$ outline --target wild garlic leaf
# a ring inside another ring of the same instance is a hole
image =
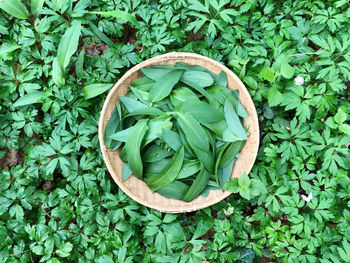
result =
[[[175,71],[171,71],[158,79],[152,87],[150,91],[149,98],[150,102],[156,102],[168,96],[171,92],[174,87],[178,82],[183,72],[182,70],[173,70]]]
[[[110,136],[122,128],[121,115],[120,117],[119,112],[116,105],[114,111],[113,109],[112,114],[106,125],[105,130],[104,138],[104,142],[107,148],[114,148],[112,140],[114,139],[110,137]],[[118,106],[120,107],[119,103]]]
[[[119,96],[119,98],[124,105],[127,109],[129,112],[133,112],[137,110],[150,108],[147,105],[140,102],[133,98],[125,96]]]
[[[199,99],[198,97],[193,91],[186,87],[178,87],[172,91],[170,95],[170,99],[172,104],[176,107],[180,105],[182,103],[186,101],[190,101],[192,100],[199,101]]]
[[[148,129],[148,124],[147,126],[148,120],[146,119],[140,119],[132,128],[127,137],[125,144],[125,150],[127,157],[128,163],[130,168],[133,173],[137,178],[141,179],[143,174],[143,165],[140,153],[140,149],[142,141]]]
[[[176,110],[189,113],[198,121],[202,123],[215,122],[219,121],[224,119],[224,114],[217,109],[213,106],[205,102],[198,100],[188,100],[181,103],[178,107],[177,105]]]
[[[196,173],[200,170],[201,165],[199,160],[192,159],[194,160],[189,160],[185,159],[182,167],[176,179],[178,180],[186,178]]]
[[[173,182],[176,178],[181,169],[183,163],[184,155],[184,150],[183,145],[175,154],[171,159],[169,163],[165,166],[159,174],[154,174],[156,175],[151,176],[147,182],[147,184],[153,191],[157,191],[163,187],[168,185]]]
[[[247,135],[240,120],[233,107],[232,103],[227,100],[226,100],[224,108],[225,116],[226,121],[229,128],[231,129],[232,133],[233,133],[243,140],[245,140],[247,139]]]
[[[127,179],[131,176],[132,172],[128,164],[129,163],[124,162],[123,165],[122,176],[122,180],[126,180]]]
[[[224,168],[228,166],[236,156],[245,144],[245,141],[236,141],[232,143],[230,143],[230,144],[227,149],[226,149],[219,162],[219,168]]]
[[[156,81],[161,78],[165,76],[167,74],[175,70],[175,68],[157,68],[151,67],[149,68],[142,68],[140,69],[143,74],[148,78],[154,81]]]
[[[9,14],[17,18],[22,19],[27,19],[29,18],[29,14],[24,4],[19,0],[2,0],[4,1],[0,1],[0,8]]]
[[[188,191],[188,190],[190,187],[184,183],[183,183],[180,181],[176,180],[174,181],[168,185],[161,188],[157,190],[157,194],[158,193],[168,198],[177,199],[178,199],[182,200]]]
[[[159,146],[160,145],[154,144],[153,143],[142,155],[142,160],[146,162],[154,162],[159,161],[165,158],[173,155],[174,153],[173,151],[164,149]]]
[[[194,144],[195,145],[204,151],[208,151],[209,149],[208,139],[207,135],[203,129],[198,121],[191,116],[191,114],[184,112],[176,112],[175,115],[174,115],[185,135],[190,144]]]
[[[162,129],[162,138],[167,145],[172,149],[176,151],[181,147],[182,143],[180,135],[176,132],[169,129]]]
[[[181,81],[187,84],[192,83],[189,85],[193,84],[197,85],[203,88],[206,87],[211,86],[214,82],[214,81],[211,75],[205,72],[201,71],[197,71],[185,70],[181,77]]]
[[[68,65],[73,54],[77,51],[78,45],[79,40],[81,32],[81,24],[80,22],[73,25],[66,31],[62,37],[58,46],[57,53],[57,57],[58,65],[64,70]]]
[[[189,202],[193,200],[198,197],[205,188],[207,186],[209,179],[211,175],[203,166],[202,167],[199,173],[196,177],[183,199],[185,202]]]

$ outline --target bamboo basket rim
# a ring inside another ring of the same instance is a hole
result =
[[[249,160],[248,164],[244,166],[244,170],[248,175],[254,164],[258,151],[260,138],[258,117],[254,103],[242,81],[230,70],[222,64],[212,59],[195,53],[179,52],[172,52],[148,59],[136,65],[126,72],[117,82],[110,91],[106,98],[100,115],[98,127],[98,134],[101,151],[108,170],[116,184],[131,198],[135,201],[143,205],[157,210],[162,212],[173,213],[181,213],[194,211],[208,207],[217,203],[228,197],[231,193],[227,191],[223,192],[220,189],[220,194],[208,200],[210,196],[203,198],[206,201],[198,204],[193,201],[186,203],[188,205],[168,206],[163,201],[161,204],[152,202],[138,196],[125,185],[125,181],[119,179],[112,161],[110,155],[111,150],[107,149],[103,140],[105,126],[107,121],[107,109],[111,103],[115,105],[115,100],[111,99],[118,91],[119,87],[123,85],[132,75],[137,73],[142,68],[173,60],[180,61],[186,64],[186,59],[192,59],[204,62],[202,66],[211,65],[226,73],[227,77],[235,84],[235,89],[239,89],[239,97],[245,109],[249,109],[251,113],[248,113],[248,118],[253,127],[249,126],[249,130],[250,134],[248,140],[254,141],[249,146],[249,150],[246,155]],[[241,151],[241,157],[243,151],[247,146],[248,141]],[[235,163],[231,177],[233,177],[236,165]],[[148,188],[146,184],[142,184],[141,188]],[[162,196],[163,199],[174,200]],[[184,203],[183,201],[175,200],[180,203]],[[138,181],[142,181],[131,175]],[[151,194],[160,196],[158,193]],[[245,99],[244,103],[241,98]],[[119,160],[118,164],[123,161]],[[241,174],[235,176],[239,177]],[[240,160],[239,158],[236,163]]]

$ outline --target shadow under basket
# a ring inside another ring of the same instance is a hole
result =
[[[115,107],[115,102],[119,100],[119,96],[125,95],[128,91],[130,83],[143,76],[139,68],[150,67],[156,65],[174,65],[178,62],[194,65],[200,65],[218,75],[222,70],[227,76],[229,89],[239,91],[239,98],[249,117],[244,120],[244,125],[249,127],[249,136],[247,141],[240,153],[240,158],[236,160],[232,173],[232,177],[240,177],[244,171],[248,174],[252,168],[258,152],[259,144],[259,126],[257,114],[254,104],[245,86],[237,76],[225,66],[214,60],[204,56],[192,53],[183,53],[173,52],[149,59],[137,65],[128,71],[115,85],[109,93],[104,103],[100,117],[98,130],[99,134],[99,141],[104,160],[109,172],[117,184],[130,198],[143,205],[163,212],[172,213],[177,213],[190,212],[210,206],[221,201],[231,194],[229,191],[211,190],[207,197],[200,196],[190,202],[167,198],[157,193],[153,193],[143,181],[138,179],[133,175],[123,182],[122,177],[122,173],[123,163],[119,156],[120,150],[114,151],[106,148],[103,138],[106,125],[111,116],[112,112]]]

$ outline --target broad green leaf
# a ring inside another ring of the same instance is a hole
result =
[[[168,96],[171,92],[173,88],[178,82],[181,76],[183,71],[181,70],[174,70],[159,78],[151,88],[149,98],[151,102],[154,102],[159,101]]]
[[[84,71],[83,66],[84,68],[85,49],[83,49],[80,53],[78,57],[76,62],[75,63],[75,69],[77,77],[78,78],[80,79],[81,78],[84,76]]]
[[[173,125],[171,121],[171,117],[168,116],[170,115],[162,115],[155,118],[151,119],[148,124],[149,128],[145,137],[144,144],[145,145],[146,145],[157,138],[161,138],[162,137],[163,129],[171,129]]]
[[[130,89],[132,92],[137,98],[139,100],[143,103],[147,105],[150,105],[149,98],[149,92],[145,92],[147,91],[140,90],[132,86],[130,86]]]
[[[216,122],[224,119],[224,114],[211,105],[205,102],[197,100],[190,100],[182,103],[178,106],[176,110],[190,113],[191,114],[201,123]]]
[[[198,197],[205,188],[207,185],[209,181],[209,179],[211,175],[204,167],[202,167],[199,173],[196,177],[185,196],[184,195],[183,201],[188,202],[192,201],[193,200]]]
[[[125,149],[129,166],[133,173],[137,178],[141,179],[143,174],[143,166],[141,157],[140,153],[140,149],[142,141],[148,129],[147,125],[148,121],[147,119],[140,119],[132,128],[129,134],[125,143]]]
[[[184,131],[177,127],[178,129],[178,134],[179,134],[181,139],[181,143],[183,144],[185,148],[191,156],[195,156],[195,154],[186,137]],[[199,150],[201,149],[197,147]]]
[[[175,151],[176,151],[181,147],[182,143],[180,135],[176,132],[169,129],[163,129],[162,132],[162,138],[164,141],[169,147]]]
[[[129,112],[133,112],[137,110],[149,108],[147,105],[140,102],[133,98],[125,96],[119,96],[119,98],[124,105],[127,109]]]
[[[260,72],[260,76],[264,79],[270,81],[268,82],[273,82],[275,81],[275,77],[274,72],[271,68],[267,67],[266,67]]]
[[[168,185],[173,182],[176,178],[181,169],[183,163],[184,155],[184,150],[183,145],[175,154],[171,159],[169,163],[165,166],[159,174],[154,175],[150,177],[147,183],[147,184],[151,190],[156,191],[162,188],[163,187]]]
[[[58,65],[63,69],[65,69],[68,65],[72,56],[77,50],[80,36],[81,32],[81,24],[80,22],[73,25],[66,31],[62,37],[58,46],[57,53],[57,57]]]
[[[166,158],[159,161],[150,163],[145,163],[145,177],[149,177],[155,175],[155,174],[159,174],[162,170],[170,161],[170,159],[168,158]]]
[[[182,167],[176,179],[180,180],[191,176],[196,173],[200,170],[200,162],[197,160],[187,160],[185,159]]]
[[[45,0],[31,0],[30,5],[31,6],[31,10],[34,16],[38,17],[43,6]]]
[[[45,93],[43,92],[38,91],[34,91],[19,98],[13,105],[15,107],[19,107],[28,105],[38,103],[42,103],[42,99],[44,98]]]
[[[214,159],[213,154],[209,151],[204,151],[195,145],[191,144],[191,147],[195,153],[196,156],[199,160],[205,167],[210,173],[214,173]]]
[[[226,149],[220,160],[219,167],[220,168],[224,168],[228,166],[236,156],[243,147],[245,145],[245,141],[235,141],[237,142],[230,143],[229,147]]]
[[[218,148],[218,152],[216,156],[214,172],[215,177],[217,184],[219,184],[218,171],[219,165],[222,157],[225,151],[229,146],[231,144],[227,143],[224,143],[220,148],[219,150]]]
[[[142,77],[137,79],[130,85],[133,87],[137,88],[138,90],[147,91],[147,92],[150,91],[151,88],[155,82],[151,79],[147,77]]]
[[[168,185],[163,187],[156,191],[158,193],[168,198],[178,199],[182,200],[187,192],[188,192],[189,186],[179,181],[176,180],[174,181]]]
[[[181,79],[181,81],[189,85],[193,85],[191,84],[197,85],[203,88],[206,87],[211,86],[214,82],[214,81],[211,75],[207,73],[202,71],[197,71],[187,70],[182,74]]]
[[[227,77],[227,76],[224,71],[221,71],[219,75],[214,79],[216,83],[220,86],[225,87],[227,87],[228,82]]]
[[[129,163],[124,162],[123,165],[122,176],[122,180],[126,180],[127,179],[131,176],[132,172],[128,164]]]
[[[155,162],[170,156],[174,154],[174,152],[170,150],[162,149],[159,145],[155,144],[153,144],[144,152],[142,156],[142,160],[145,162]]]
[[[232,172],[234,164],[236,160],[236,158],[234,158],[231,162],[230,164],[225,167],[218,170],[218,176],[220,187],[223,189],[225,189],[225,186],[226,184],[230,179],[232,175]]]
[[[285,64],[282,64],[280,72],[282,76],[288,79],[292,78],[294,74],[294,68],[288,64],[287,63],[283,63]]]
[[[245,140],[247,139],[247,135],[240,120],[233,107],[232,103],[227,100],[225,103],[224,109],[225,117],[228,127],[231,129],[232,133],[233,133],[243,140]]]
[[[65,80],[62,69],[61,68],[58,64],[57,59],[58,58],[54,58],[53,62],[52,63],[52,78],[54,82],[57,86],[63,86],[65,84]]]
[[[101,15],[107,17],[115,17],[115,18],[124,20],[129,22],[138,28],[140,28],[140,24],[139,23],[134,16],[126,12],[121,11],[117,10],[113,10],[115,11],[98,12],[94,11],[95,12],[88,12],[88,13]]]
[[[29,18],[29,14],[24,4],[19,0],[3,0],[1,1],[0,2],[0,8],[9,14],[17,18],[22,19],[27,19]]]
[[[110,135],[109,136],[110,139],[121,142],[126,142],[127,137],[129,133],[133,127],[128,127],[130,128],[127,128],[123,130],[118,130],[117,132]]]
[[[90,84],[83,87],[82,91],[86,100],[93,98],[99,95],[112,88],[114,84],[104,83],[100,83],[102,84]]]
[[[224,131],[228,129],[228,124],[227,126],[226,120],[221,120],[221,121],[210,123],[203,123],[203,125],[218,135],[220,136],[218,137],[223,137],[223,135]]]
[[[178,122],[179,125],[183,131],[190,145],[194,144],[195,145],[204,151],[208,151],[209,149],[208,138],[206,133],[203,128],[196,119],[193,118],[189,113],[181,112],[176,112],[174,116]]]
[[[188,88],[184,87],[179,87],[172,90],[170,97],[171,103],[176,107],[180,105],[182,103],[186,101],[190,101],[192,100],[199,101],[199,99],[197,95],[192,91]]]
[[[175,70],[175,68],[159,68],[151,67],[149,68],[142,68],[140,69],[143,74],[150,79],[154,81],[156,81],[161,78],[165,76],[167,74]]]
[[[147,107],[149,108],[142,108],[129,112],[126,117],[138,115],[163,115],[164,113],[163,111],[157,108],[151,107]]]
[[[104,138],[104,142],[107,148],[113,148],[116,146],[117,142],[113,142],[113,139],[109,137],[114,133],[122,128],[122,125],[120,113],[121,109],[118,110],[118,106],[120,109],[120,105],[118,103],[117,105],[113,111],[111,116],[106,125],[105,130]]]

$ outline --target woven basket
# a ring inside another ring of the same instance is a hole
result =
[[[157,209],[162,212],[177,213],[190,212],[210,206],[222,200],[231,194],[228,191],[222,192],[221,190],[211,191],[207,197],[200,196],[191,202],[185,202],[178,200],[167,198],[151,191],[144,182],[132,175],[129,179],[122,181],[122,171],[123,163],[119,156],[119,151],[113,151],[105,147],[103,138],[106,125],[115,107],[115,101],[119,100],[119,96],[126,94],[131,83],[142,76],[140,68],[164,64],[173,65],[177,62],[181,62],[193,65],[199,65],[217,74],[224,70],[228,78],[228,87],[232,90],[239,89],[239,98],[242,104],[247,111],[248,117],[244,122],[245,126],[248,126],[250,134],[246,143],[240,154],[241,157],[235,163],[231,177],[240,177],[244,171],[248,174],[252,168],[258,151],[259,143],[259,127],[256,109],[250,96],[244,85],[236,75],[223,65],[207,57],[191,53],[180,53],[174,52],[155,57],[147,60],[137,65],[128,71],[115,85],[109,93],[104,103],[99,121],[99,140],[102,153],[108,169],[114,180],[121,189],[130,197],[137,202],[151,208]]]

